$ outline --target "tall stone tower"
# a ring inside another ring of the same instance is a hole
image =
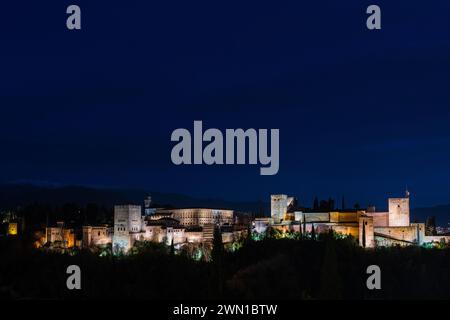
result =
[[[389,198],[389,227],[402,226],[410,226],[410,213],[409,200],[409,196],[403,198]]]
[[[133,244],[133,237],[131,237],[131,234],[140,232],[142,223],[141,220],[141,206],[135,205],[121,205],[119,206],[115,206],[114,211],[114,225],[113,246],[113,250],[116,254],[121,251],[125,252],[129,250]]]
[[[290,204],[293,202],[294,198],[292,197],[288,197],[287,195],[283,194],[280,194],[276,195],[271,195],[271,216],[275,223],[279,222],[284,219],[285,215]]]
[[[82,244],[83,248],[85,248],[89,247],[90,244],[92,239],[92,227],[90,226],[83,226],[82,229]]]

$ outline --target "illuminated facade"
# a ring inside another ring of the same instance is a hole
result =
[[[164,218],[157,220],[151,220],[147,221],[144,227],[145,233],[141,236],[139,240],[150,241],[160,243],[165,243],[169,245],[173,242],[175,245],[184,243],[186,240],[186,233],[185,227],[181,226],[177,220],[170,218]]]
[[[293,197],[288,197],[287,195],[283,194],[279,194],[277,195],[271,195],[271,218],[276,222],[280,222],[285,219],[286,213],[287,215],[288,208],[292,203],[294,199]]]
[[[404,198],[390,198],[388,206],[389,206],[389,227],[402,226],[409,226],[410,224],[409,196]]]
[[[112,229],[106,225],[104,226],[83,226],[82,231],[82,246],[88,248],[86,247],[106,245],[111,243],[113,234]]]
[[[344,235],[350,235],[357,239],[360,245],[367,248],[372,248],[378,246],[401,245],[421,245],[425,243],[436,242],[450,242],[450,236],[425,236],[425,223],[410,223],[410,202],[409,193],[403,198],[392,198],[388,199],[389,212],[376,212],[373,207],[369,210],[340,211],[322,212],[306,212],[298,211],[294,212],[295,220],[294,222],[280,220],[280,216],[287,210],[285,204],[289,202],[287,196],[283,195],[271,195],[272,210],[271,214],[272,218],[269,223],[261,219],[254,222],[254,228],[255,232],[263,232],[269,224],[280,231],[299,231],[302,227],[302,231],[311,232],[313,226],[316,233],[325,233],[331,230]]]
[[[76,245],[76,241],[74,229],[70,228],[65,228],[64,222],[57,222],[57,227],[47,227],[45,234],[45,244],[49,244],[61,246],[59,247],[63,248],[72,248]]]
[[[94,245],[105,244],[112,239],[112,246],[115,253],[122,252],[126,252],[134,245],[135,241],[150,241],[160,243],[173,244],[179,246],[189,243],[199,243],[212,242],[214,226],[232,226],[235,213],[231,210],[200,208],[174,209],[157,209],[156,212],[148,214],[149,201],[148,197],[145,206],[144,215],[142,215],[140,206],[133,205],[115,206],[114,213],[114,231],[112,236],[108,234],[107,227],[93,227],[87,226],[83,227],[83,242],[87,246]],[[240,232],[234,230],[223,233],[223,241],[227,242],[240,236]]]
[[[112,244],[114,252],[118,253],[121,251],[125,252],[129,250],[133,245],[135,239],[139,236],[142,231],[142,227],[143,219],[141,213],[141,206],[135,205],[120,205],[114,207],[114,225],[113,244]]]
[[[151,216],[151,219],[157,220],[163,217],[170,217],[177,220],[183,226],[187,227],[194,226],[221,225],[229,224],[233,224],[234,212],[233,210],[220,209],[200,208],[183,208],[181,209],[157,209],[155,214]]]
[[[18,224],[15,222],[11,222],[9,223],[8,224],[8,229],[7,234],[10,236],[14,236],[18,234]]]

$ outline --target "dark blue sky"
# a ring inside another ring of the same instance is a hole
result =
[[[450,25],[448,1],[329,1],[300,1],[219,1],[19,1],[15,4],[2,4],[0,12],[0,152],[0,182],[24,180],[74,184],[141,188],[239,200],[268,199],[270,193],[286,193],[298,196],[303,203],[310,204],[314,196],[340,198],[344,193],[349,204],[359,201],[363,205],[372,203],[385,208],[387,196],[402,196],[406,183],[412,193],[412,206],[450,203]],[[280,128],[280,170],[277,176],[259,176],[259,166],[174,166],[170,160],[170,133],[179,126],[192,130],[193,120],[203,120],[204,127],[227,128]],[[65,28],[66,6],[77,3],[82,8],[82,31],[70,31]],[[382,8],[382,30],[370,31],[365,27],[367,5],[375,3]]]

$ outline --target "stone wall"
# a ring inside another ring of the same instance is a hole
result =
[[[374,228],[375,227],[385,227],[389,226],[389,212],[366,212],[365,215],[373,217]]]
[[[330,229],[331,228],[337,233],[339,233],[345,235],[350,235],[354,237],[354,238],[358,238],[359,236],[359,228],[358,224],[341,224],[337,225],[330,225]]]
[[[179,221],[181,225],[188,227],[193,226],[202,226],[212,224],[232,224],[234,217],[234,210],[219,209],[199,208],[184,208],[182,209],[157,209],[156,215],[151,219],[155,220],[159,218],[157,217],[170,216]]]
[[[345,223],[354,222],[358,223],[358,219],[361,212],[330,212],[330,222],[335,223]]]
[[[417,226],[415,225],[410,225],[412,226],[398,227],[379,227],[375,228],[374,232],[378,235],[380,235],[385,236],[385,237],[412,243],[416,243],[418,241],[418,237]]]
[[[300,221],[303,221],[303,217],[304,217],[307,223],[318,222],[329,222],[330,220],[330,214],[327,212],[323,212],[325,213],[303,213],[303,216]]]

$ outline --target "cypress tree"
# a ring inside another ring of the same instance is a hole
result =
[[[306,236],[306,218],[304,214],[303,215],[303,234],[305,238]]]
[[[334,210],[335,202],[331,197],[328,199],[328,208],[330,211]]]
[[[222,259],[224,248],[223,249],[222,237],[221,232],[219,227],[215,227],[214,229],[213,246],[211,254],[212,261],[216,264],[220,264]]]
[[[171,242],[170,249],[170,256],[174,256],[175,255],[174,242],[173,237]]]
[[[314,199],[313,206],[313,210],[318,210],[319,208],[319,201],[317,197],[317,195]]]
[[[302,224],[300,221],[299,226],[299,237],[301,241],[303,238],[302,228]]]
[[[365,227],[366,222],[364,221],[363,220],[362,236],[362,245],[364,249],[366,246],[366,242]]]
[[[245,240],[246,243],[248,243],[252,242],[253,238],[252,240],[252,232],[251,223],[250,223],[247,228],[247,236]]]
[[[311,237],[312,240],[315,240],[316,236],[315,238],[315,233],[314,224],[312,224]]]
[[[224,251],[220,227],[215,227],[214,232],[213,243],[213,247],[211,252],[211,256],[213,265],[213,268],[218,287],[218,292],[221,296],[223,289],[223,280],[222,263],[223,253]]]
[[[298,227],[298,233],[300,241],[302,239],[303,239],[302,224],[301,220],[300,222],[299,220]]]
[[[330,229],[328,231],[328,239],[332,239],[333,241],[334,237],[334,231],[331,226]]]

